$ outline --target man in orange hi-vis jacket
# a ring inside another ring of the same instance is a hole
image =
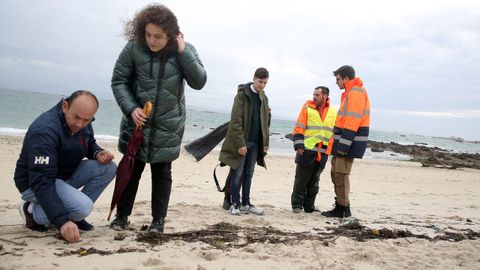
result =
[[[321,214],[328,217],[338,217],[342,218],[351,216],[349,196],[350,190],[350,184],[349,177],[354,160],[354,158],[362,158],[366,149],[368,140],[370,120],[370,104],[368,95],[362,81],[359,77],[355,77],[355,70],[350,66],[343,66],[332,73],[336,78],[336,82],[339,88],[345,90],[341,97],[341,102],[335,123],[334,129],[333,142],[331,149],[332,159],[331,176],[335,191],[336,196],[334,209],[327,212]]]
[[[295,161],[296,167],[295,178],[291,198],[292,212],[299,213],[303,210],[308,213],[315,211],[315,200],[319,190],[319,185],[320,175],[324,168],[328,158],[326,151],[333,133],[333,129],[337,114],[336,109],[330,107],[329,93],[329,89],[323,86],[319,86],[315,88],[313,95],[313,100],[309,100],[303,105],[298,117],[293,133],[294,144],[294,148],[297,153]]]

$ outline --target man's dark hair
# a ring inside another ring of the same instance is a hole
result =
[[[318,86],[314,89],[316,90],[320,89],[322,90],[322,94],[330,95],[329,94],[329,88],[328,88],[324,86]]]
[[[254,74],[254,77],[260,79],[264,79],[269,78],[269,73],[267,69],[266,68],[260,67],[259,69],[258,67]]]
[[[92,97],[95,100],[98,110],[99,104],[97,97],[94,94],[87,90],[76,90],[76,91],[72,93],[69,97],[65,98],[65,100],[70,106],[74,100],[78,97],[82,95],[88,95]]]
[[[350,80],[355,78],[355,71],[353,67],[348,65],[344,65],[336,70],[337,71],[333,71],[334,76],[338,75],[343,79],[345,79],[347,76]]]

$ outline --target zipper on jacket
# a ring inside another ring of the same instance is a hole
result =
[[[154,124],[156,113],[156,109],[158,105],[159,101],[159,95],[162,88],[161,89],[162,84],[162,80],[164,76],[165,70],[165,68],[167,57],[166,55],[165,58],[160,59],[160,65],[159,69],[157,86],[155,98],[153,105],[152,117],[149,137],[148,149],[147,159],[151,161],[152,156],[151,152],[152,148],[152,140],[154,133]]]
[[[182,79],[182,86],[179,91],[179,95],[177,99],[178,106],[179,110],[179,117],[181,117],[183,113],[182,111],[181,100],[183,96],[184,90],[183,92],[184,86],[183,77]]]

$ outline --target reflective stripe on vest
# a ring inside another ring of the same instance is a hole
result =
[[[343,109],[344,110],[340,109],[339,111],[339,115],[342,116],[352,116],[360,119],[365,115],[369,115],[369,110],[362,115],[354,112],[347,112],[348,102],[348,94],[345,98]],[[358,92],[363,94],[364,93],[362,88],[357,87],[353,87],[350,91],[351,92]]]
[[[353,142],[349,140],[341,138],[341,135],[333,135],[334,140],[338,140],[340,144],[341,143],[350,146]],[[353,141],[363,141],[368,142],[368,136],[355,136]]]
[[[307,126],[305,130],[304,137],[304,144],[306,149],[311,150],[315,149],[318,151],[315,146],[321,141],[323,145],[328,146],[330,137],[333,135],[333,128],[335,123],[336,115],[337,115],[336,110],[331,107],[328,108],[327,114],[323,122],[317,109],[306,106],[307,111],[308,115]]]

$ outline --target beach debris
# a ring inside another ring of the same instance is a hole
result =
[[[362,229],[362,225],[361,225],[359,220],[353,217],[349,217],[351,218],[344,219],[342,224],[339,226],[349,229]]]
[[[98,254],[103,256],[106,255],[125,253],[140,252],[145,252],[145,249],[135,248],[121,248],[116,250],[110,251],[112,250],[100,250],[93,247],[89,248],[80,247],[79,249],[73,250],[65,250],[61,253],[53,253],[56,255],[61,257],[68,256],[76,255],[81,256],[85,256],[93,254]]]
[[[126,232],[122,231],[117,233],[114,236],[114,240],[121,241],[125,239],[127,235]]]
[[[221,222],[210,226],[204,229],[181,232],[160,234],[151,232],[141,232],[137,233],[136,241],[148,243],[153,246],[159,245],[171,241],[200,242],[206,243],[215,248],[223,250],[246,247],[255,243],[263,243],[291,245],[306,240],[318,240],[328,247],[328,240],[334,240],[341,236],[350,238],[360,242],[373,239],[419,238],[434,241],[458,241],[476,239],[480,238],[480,233],[469,229],[455,232],[444,232],[432,238],[425,234],[415,234],[407,230],[383,228],[372,229],[360,224],[358,219],[352,218],[346,220],[343,224],[330,228],[330,230],[315,230],[315,233],[309,232],[293,232],[280,230],[271,226],[253,227],[243,227],[225,222]]]

